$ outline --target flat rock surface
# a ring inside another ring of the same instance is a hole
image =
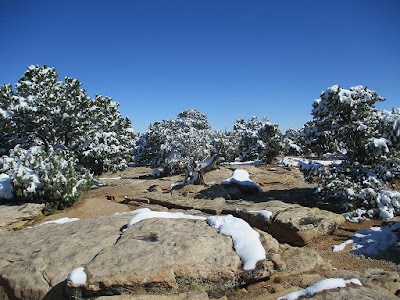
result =
[[[65,279],[70,271],[78,267],[85,267],[88,277],[88,284],[81,292],[85,298],[131,300],[174,299],[225,299],[275,299],[292,291],[304,288],[324,278],[359,278],[364,287],[351,286],[315,295],[312,299],[392,299],[400,290],[397,260],[376,260],[343,252],[333,253],[332,246],[349,239],[357,229],[381,225],[378,221],[357,224],[341,223],[343,219],[339,215],[311,207],[330,208],[327,204],[315,202],[313,186],[305,183],[302,175],[296,168],[288,169],[247,166],[225,166],[204,175],[208,186],[170,186],[183,180],[183,175],[153,179],[151,168],[130,168],[117,175],[106,174],[101,182],[107,186],[91,190],[73,207],[49,216],[39,217],[10,217],[8,222],[3,216],[12,216],[5,211],[0,212],[0,220],[4,225],[0,232],[0,300],[17,299],[64,299],[67,284]],[[261,241],[267,253],[267,259],[252,272],[242,272],[241,261],[232,248],[232,241],[201,221],[187,220],[145,220],[131,227],[121,237],[120,229],[130,221],[131,215],[111,215],[117,212],[125,212],[143,207],[164,211],[177,210],[192,214],[232,214],[245,220],[259,231]],[[222,186],[219,182],[231,176],[234,168],[243,168],[248,171],[252,180],[262,187],[263,192],[256,195],[247,194],[235,187]],[[80,218],[80,221],[61,225],[45,225],[31,229],[14,230],[28,225],[36,218],[40,222],[58,219],[63,217]],[[258,210],[269,210],[273,215],[267,220]],[[306,246],[300,248],[280,243],[267,232],[271,233],[283,243]],[[30,212],[35,209],[14,207],[14,209]],[[135,293],[109,296],[116,293]],[[338,230],[328,234],[338,226]]]
[[[28,203],[20,205],[0,205],[0,229],[9,230],[14,230],[19,229],[34,221],[37,217],[42,215],[42,209],[44,208],[44,204]]]
[[[290,245],[302,246],[321,236],[333,233],[345,220],[343,216],[324,210],[316,208],[300,207],[292,207],[278,213],[276,215],[267,231],[279,240],[279,242],[292,244]]]
[[[120,236],[120,230],[130,219],[131,215],[113,215],[82,220],[64,224],[50,224],[0,235],[0,280],[5,291],[19,299],[62,299],[66,284],[65,280],[69,272],[78,267],[84,267],[88,277],[87,285],[83,292],[87,297],[105,294],[135,293],[140,294],[149,292],[158,294],[186,292],[198,289],[202,289],[213,295],[221,294],[248,281],[254,281],[270,275],[275,272],[273,262],[268,260],[259,263],[254,271],[244,272],[241,267],[242,262],[234,250],[231,238],[220,234],[203,220],[150,219],[142,221],[130,227]],[[262,239],[268,253],[276,253],[278,243],[270,237]]]

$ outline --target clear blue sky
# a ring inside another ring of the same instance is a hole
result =
[[[160,0],[122,1],[55,0],[33,1],[0,0],[0,84],[15,83],[30,64],[54,66],[60,74],[60,80],[67,76],[79,79],[92,98],[96,94],[108,95],[120,104],[121,114],[131,117],[135,131],[145,131],[150,123],[176,117],[184,109],[195,108],[206,114],[213,129],[231,129],[235,119],[267,116],[283,130],[300,127],[311,118],[311,104],[329,85],[338,84],[346,88],[359,84],[366,85],[387,99],[379,108],[400,107],[400,0],[324,1],[311,0],[279,1]]]

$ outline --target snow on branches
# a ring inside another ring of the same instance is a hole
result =
[[[391,219],[398,207],[399,194],[390,191],[390,183],[400,176],[399,140],[400,134],[400,127],[399,108],[391,111],[379,111],[375,106],[375,102],[385,100],[375,92],[363,86],[358,86],[347,89],[334,85],[326,90],[313,104],[312,114],[314,118],[305,128],[304,135],[305,144],[311,148],[314,153],[326,153],[326,149],[340,151],[346,154],[343,163],[325,166],[311,162],[307,164],[303,163],[300,168],[309,182],[317,182],[320,187],[320,195],[327,200],[334,201],[340,200],[346,210],[354,210],[358,208],[372,209],[384,219]],[[336,149],[331,145],[335,145]]]
[[[76,199],[76,191],[81,176],[87,176],[86,171],[82,170],[82,166],[94,174],[99,174],[103,172],[120,170],[127,166],[127,161],[131,156],[129,147],[134,135],[130,120],[122,118],[118,109],[118,104],[107,97],[98,96],[94,99],[90,98],[77,79],[66,77],[64,81],[58,81],[58,72],[52,67],[31,65],[25,72],[13,89],[11,85],[4,85],[0,87],[0,121],[2,146],[0,153],[3,167],[2,172],[12,179],[13,190],[16,197],[23,196],[28,200],[38,197],[47,201],[52,201],[61,202],[63,198],[66,204],[70,204],[72,199]],[[18,166],[22,163],[17,160],[17,153],[23,156],[35,157],[24,164],[24,168],[6,168],[7,161],[15,161]],[[46,182],[61,180],[60,184],[53,182],[53,195],[46,195],[51,191],[45,189]],[[56,179],[47,179],[54,172]],[[40,157],[40,165],[36,167],[36,162]]]

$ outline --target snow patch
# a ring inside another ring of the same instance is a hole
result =
[[[170,212],[166,212],[152,211],[151,210],[147,208],[142,208],[144,209],[139,209],[135,211],[134,215],[127,225],[127,229],[128,228],[141,221],[146,219],[155,218],[177,219],[187,219],[202,220],[206,220],[206,218],[205,217],[186,214],[179,212],[174,213]]]
[[[273,214],[272,212],[265,210],[252,210],[247,212],[251,213],[255,213],[264,218],[265,221],[269,222]]]
[[[52,224],[63,224],[77,221],[80,219],[78,218],[74,218],[64,217],[59,219],[47,221],[43,223],[37,225],[34,227],[38,227],[43,225]]]
[[[296,291],[288,294],[284,296],[278,298],[277,300],[295,300],[301,297],[311,297],[315,294],[327,290],[346,287],[347,284],[353,284],[357,285],[362,286],[362,284],[359,280],[355,278],[347,280],[340,278],[328,278],[330,279],[325,279],[318,282],[302,290]]]
[[[222,181],[221,184],[227,185],[231,183],[235,183],[244,186],[253,186],[257,188],[259,192],[263,192],[263,190],[254,182],[250,179],[249,174],[246,170],[242,169],[237,169],[232,173],[234,174],[230,177]]]
[[[10,179],[9,175],[2,173],[4,174],[0,174],[0,199],[12,199],[13,197],[13,187],[11,183],[11,179]]]
[[[117,177],[112,177],[106,178],[108,177],[98,178],[98,180],[120,180],[123,178],[119,176]]]
[[[87,280],[87,276],[84,270],[84,267],[78,267],[70,272],[67,277],[67,281],[69,282],[72,287],[79,287],[86,286]]]
[[[247,222],[239,218],[234,217],[230,214],[225,216],[212,216],[207,218],[207,223],[211,226],[219,230],[220,234],[231,236],[233,241],[235,251],[238,254],[242,261],[244,270],[251,270],[255,268],[257,262],[266,259],[266,252],[259,239],[259,233],[252,228]]]
[[[254,166],[258,166],[263,164],[263,162],[258,160],[254,160],[256,161],[246,161],[240,162],[242,161],[229,162],[223,164],[232,165],[243,165]]]
[[[393,232],[398,230],[400,226],[400,222],[398,222],[393,225],[389,227],[372,227],[368,230],[358,230],[352,238],[339,245],[333,246],[333,252],[338,252],[344,250],[345,246],[352,243],[352,248],[351,253],[357,254],[361,254],[369,256],[374,256],[385,250],[397,242],[398,239],[396,234]]]
[[[351,244],[355,241],[351,240],[348,240],[342,243],[343,244],[335,245],[333,247],[333,252],[338,252],[344,250],[345,246],[349,244]]]

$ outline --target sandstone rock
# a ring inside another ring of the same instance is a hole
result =
[[[189,293],[184,293],[169,295],[124,295],[106,296],[102,296],[95,299],[97,300],[208,300],[209,298],[207,293],[203,292],[193,292]]]
[[[391,272],[380,269],[367,269],[363,271],[354,271],[344,270],[338,269],[340,270],[334,270],[323,275],[327,277],[357,278],[360,279],[363,284],[364,285],[373,289],[377,289],[379,290],[383,289],[393,295],[397,295],[400,290],[400,278],[399,273],[395,272]]]
[[[62,294],[65,287],[65,280],[69,272],[77,267],[86,265],[100,252],[106,248],[113,246],[119,237],[119,228],[128,222],[131,216],[123,216],[101,217],[78,221],[60,225],[50,224],[6,234],[0,236],[0,282],[7,292],[12,294],[17,299],[41,299],[46,296],[50,299],[62,299]]]
[[[268,230],[269,233],[282,243],[288,243],[297,246],[304,246],[314,239],[324,235],[333,233],[345,220],[341,215],[316,208],[310,208],[297,206],[278,213],[273,220],[273,221]]]
[[[28,224],[37,218],[38,216],[42,215],[42,211],[44,207],[44,204],[28,203],[18,205],[0,205],[0,229],[13,230],[19,229]]]
[[[212,294],[219,293],[239,285],[241,280],[254,280],[258,278],[267,276],[274,272],[272,263],[264,262],[255,270],[248,273],[242,271],[240,259],[233,250],[231,238],[218,234],[216,230],[207,225],[205,221],[190,220],[148,219],[129,228],[115,245],[99,254],[87,267],[89,278],[88,292],[95,294],[105,289],[118,293],[124,289],[130,289],[134,292],[150,292],[160,294],[170,291],[188,291],[201,288]]]
[[[346,299],[369,300],[394,300],[399,299],[395,295],[391,294],[383,289],[376,288],[372,288],[365,286],[357,286],[349,284],[345,288],[341,288],[324,291],[320,293],[315,294],[311,299],[322,300],[329,300]]]
[[[161,186],[157,185],[151,185],[148,189],[148,191],[153,192],[162,193],[163,191]]]
[[[202,290],[214,296],[221,296],[226,291],[247,282],[251,283],[271,275],[275,272],[273,262],[268,260],[258,263],[256,269],[246,272],[242,270],[242,262],[234,250],[231,238],[220,234],[203,220],[150,219],[142,221],[129,228],[120,236],[120,230],[130,219],[131,215],[114,215],[78,221],[61,225],[50,224],[0,235],[0,284],[10,299],[61,299],[65,298],[66,278],[69,272],[78,267],[84,267],[88,278],[86,288],[81,288],[84,297],[129,293],[136,294],[150,293],[159,294],[176,294]],[[267,234],[262,239],[268,253],[277,253],[277,242]]]
[[[295,275],[314,271],[323,270],[327,271],[332,269],[329,263],[325,262],[321,257],[316,251],[310,249],[306,249],[298,247],[294,247],[287,245],[281,245],[281,256],[282,260],[286,263],[286,268],[281,276],[291,276]]]

